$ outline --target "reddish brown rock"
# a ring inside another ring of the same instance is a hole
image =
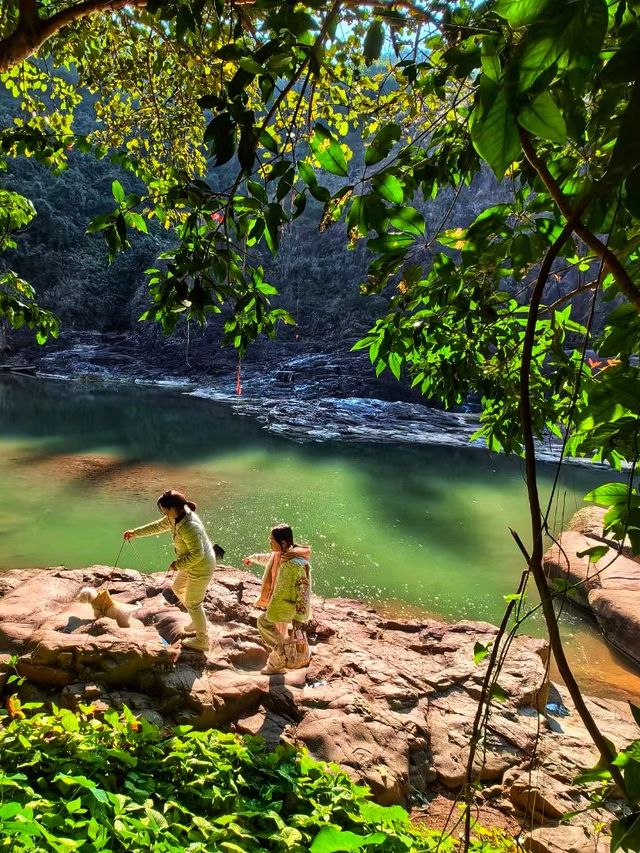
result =
[[[630,554],[630,545],[624,544],[623,553],[617,553],[617,545],[601,535],[603,513],[599,508],[590,507],[579,510],[572,518],[568,528],[544,555],[544,569],[551,586],[558,578],[568,584],[567,593],[568,598],[594,615],[606,639],[617,648],[640,664],[640,563],[624,554]],[[611,550],[596,563],[591,563],[588,556],[578,557],[578,553],[601,544],[608,544]],[[598,539],[584,534],[601,531]]]
[[[615,589],[607,588],[592,590],[589,594],[589,603],[601,629],[605,637],[611,644],[631,657],[636,661],[640,663],[640,589]]]
[[[581,825],[561,825],[535,829],[525,837],[522,846],[527,853],[607,853],[610,847],[610,836]]]
[[[439,623],[432,619],[404,621],[379,616],[373,609],[352,600],[314,600],[314,624],[309,634],[313,657],[308,668],[270,676],[261,675],[267,652],[259,645],[252,604],[258,592],[259,580],[249,573],[222,568],[214,577],[205,601],[212,643],[207,654],[183,650],[178,641],[188,617],[175,603],[166,578],[98,567],[81,571],[11,572],[0,575],[0,651],[19,653],[19,669],[31,682],[19,688],[25,696],[42,696],[70,708],[93,704],[98,713],[110,706],[128,706],[151,721],[221,727],[264,736],[270,745],[280,741],[305,744],[316,758],[334,761],[371,787],[379,803],[407,802],[429,792],[432,785],[460,786],[464,780],[472,728],[487,663],[474,664],[474,645],[494,642],[497,628],[484,622]],[[593,750],[573,711],[567,719],[542,718],[547,696],[546,645],[541,641],[518,636],[512,643],[499,679],[507,700],[493,703],[485,735],[474,764],[474,775],[505,794],[509,803],[541,820],[556,815],[578,796],[571,783],[578,770],[594,763]],[[138,607],[139,624],[124,630],[108,619],[94,620],[91,607],[74,600],[79,590],[86,585],[107,588],[115,600]],[[593,711],[603,732],[620,744],[633,736],[618,723],[629,710],[594,702]],[[535,760],[533,784],[528,776],[534,754]]]

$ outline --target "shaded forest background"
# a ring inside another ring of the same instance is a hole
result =
[[[118,178],[127,191],[143,191],[133,175],[107,161],[70,151],[67,170],[56,173],[26,156],[10,161],[1,182],[31,199],[38,215],[18,237],[18,248],[4,257],[5,262],[35,287],[40,303],[55,312],[61,320],[63,342],[78,332],[125,333],[139,342],[143,352],[153,356],[168,346],[156,325],[137,321],[148,304],[145,270],[155,265],[157,256],[175,243],[172,234],[151,221],[148,235],[136,234],[132,248],[109,264],[103,235],[85,233],[90,219],[113,208],[111,183]],[[318,352],[345,351],[364,334],[384,309],[388,295],[362,296],[359,287],[366,279],[368,253],[363,240],[352,250],[347,247],[345,223],[338,223],[321,233],[318,229],[323,205],[311,199],[306,214],[283,228],[279,255],[274,259],[265,249],[260,253],[266,279],[281,292],[273,301],[297,317],[297,329],[282,328],[282,342],[295,342],[296,347]],[[467,225],[491,202],[506,200],[511,188],[499,185],[488,170],[470,187],[462,188],[448,223],[450,227]],[[192,358],[204,367],[221,340],[223,317],[213,317],[206,330],[189,329]],[[429,246],[429,237],[447,215],[454,197],[453,189],[436,200],[417,202],[427,221],[425,264],[440,246]],[[16,334],[4,329],[0,336],[0,349],[36,351],[37,347],[27,332]],[[93,98],[87,94],[77,111],[75,131],[87,134],[94,125]],[[212,169],[206,177],[214,189],[227,187],[238,169],[233,161],[222,168]],[[11,126],[16,105],[8,91],[0,91],[0,123]],[[358,170],[364,148],[356,132],[347,139],[355,154],[350,168]],[[558,275],[556,284],[557,296],[574,287],[576,283]],[[253,349],[268,361],[274,346],[257,344]],[[187,338],[185,325],[179,326],[173,344],[180,347]],[[521,281],[511,283],[525,301],[527,294]],[[232,354],[215,357],[230,363]],[[331,175],[323,182],[331,189]]]

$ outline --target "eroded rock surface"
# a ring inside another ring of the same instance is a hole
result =
[[[9,652],[18,656],[17,669],[29,679],[20,689],[32,700],[38,696],[72,709],[83,703],[102,709],[126,705],[154,722],[225,728],[262,736],[272,745],[281,740],[305,744],[316,757],[339,763],[357,779],[368,783],[379,803],[421,802],[437,787],[459,788],[464,779],[471,733],[487,661],[474,665],[474,644],[490,644],[497,628],[484,622],[390,621],[358,601],[315,599],[310,667],[271,677],[260,674],[267,655],[258,642],[253,605],[259,582],[251,573],[220,567],[209,589],[205,604],[210,622],[211,647],[208,654],[182,650],[178,641],[188,616],[177,607],[166,578],[96,565],[85,570],[50,569],[0,573],[0,671],[7,670]],[[568,701],[555,692],[546,675],[547,647],[543,641],[519,636],[513,642],[499,681],[509,699],[492,705],[485,741],[476,758],[475,773],[495,801],[525,814],[529,825],[554,823],[565,811],[586,805],[586,798],[570,783],[579,770],[592,766],[598,758]],[[139,606],[131,629],[121,629],[110,619],[94,619],[91,606],[75,600],[80,589],[84,586],[106,587],[115,600]],[[597,701],[591,707],[607,735],[620,744],[635,738],[637,731],[625,706]],[[564,702],[570,715],[558,719],[546,713],[550,689],[556,707]],[[541,850],[542,835],[531,836],[531,849]],[[586,815],[581,837],[591,832]]]
[[[603,532],[604,509],[591,506],[579,510],[572,518],[567,528],[544,555],[545,572],[551,584],[559,580],[567,583],[566,594],[572,602],[591,613],[597,621],[606,639],[613,645],[640,664],[640,564],[636,558],[632,558],[629,543],[625,542],[620,550],[618,544],[606,538]],[[592,548],[604,544],[609,546],[610,551],[594,564],[585,552]]]

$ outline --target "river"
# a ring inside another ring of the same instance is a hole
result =
[[[408,616],[427,613],[448,620],[472,619],[499,622],[504,606],[503,596],[515,590],[524,564],[508,530],[512,526],[527,541],[528,522],[521,460],[492,455],[482,449],[336,442],[296,443],[266,433],[254,419],[236,416],[227,405],[160,388],[139,387],[123,383],[46,381],[41,379],[4,377],[0,382],[0,568],[63,565],[74,567],[114,563],[122,545],[122,530],[156,518],[155,498],[168,487],[184,491],[196,502],[213,539],[226,549],[225,563],[239,566],[243,555],[268,548],[268,531],[276,521],[292,524],[297,541],[313,545],[314,591],[324,596],[352,596],[376,603],[387,611]],[[639,699],[640,681],[637,670],[610,649],[583,615],[566,611],[561,624],[571,660],[584,687],[594,694]],[[609,476],[602,470],[566,465],[551,519],[557,530],[583,502],[582,495]],[[172,558],[168,539],[150,538],[124,547],[118,564],[145,571],[164,571]],[[541,467],[541,492],[548,495],[555,470],[550,465]],[[526,632],[541,636],[543,628],[538,613],[527,622]]]

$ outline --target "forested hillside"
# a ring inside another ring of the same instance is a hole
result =
[[[35,286],[41,304],[53,310],[61,319],[63,333],[78,329],[117,332],[132,330],[154,341],[159,332],[137,321],[147,304],[145,270],[154,265],[158,254],[173,245],[172,233],[150,222],[148,235],[137,234],[132,248],[109,263],[103,235],[85,233],[90,219],[113,208],[112,182],[119,179],[128,191],[139,188],[135,177],[110,162],[70,151],[67,170],[55,173],[31,158],[11,159],[8,170],[2,177],[4,185],[32,199],[38,215],[19,237],[17,249],[5,256],[7,264]],[[347,248],[346,225],[342,222],[319,231],[323,205],[311,199],[313,214],[282,226],[280,250],[274,260],[268,251],[259,252],[267,280],[278,288],[281,295],[275,300],[293,314],[299,323],[295,332],[282,329],[283,334],[322,350],[344,341],[352,341],[366,332],[386,302],[384,296],[365,296],[359,291],[366,278],[369,253],[361,240],[354,249]],[[464,188],[451,227],[470,223],[490,199],[501,200],[509,189],[502,189],[487,171],[473,188]],[[447,214],[450,197],[421,203],[428,226],[433,232]],[[77,131],[86,133],[94,123],[92,99],[88,94],[77,112]],[[212,186],[227,186],[236,166],[232,163],[221,169],[211,169],[206,178]],[[0,124],[9,127],[14,111],[9,93],[0,91]],[[205,337],[213,345],[221,339],[221,321],[213,318]],[[355,152],[354,169],[362,155],[362,143],[353,132],[348,139]],[[424,261],[428,266],[430,252],[427,248]],[[11,345],[10,334],[4,343]],[[331,176],[325,182],[331,188]]]

